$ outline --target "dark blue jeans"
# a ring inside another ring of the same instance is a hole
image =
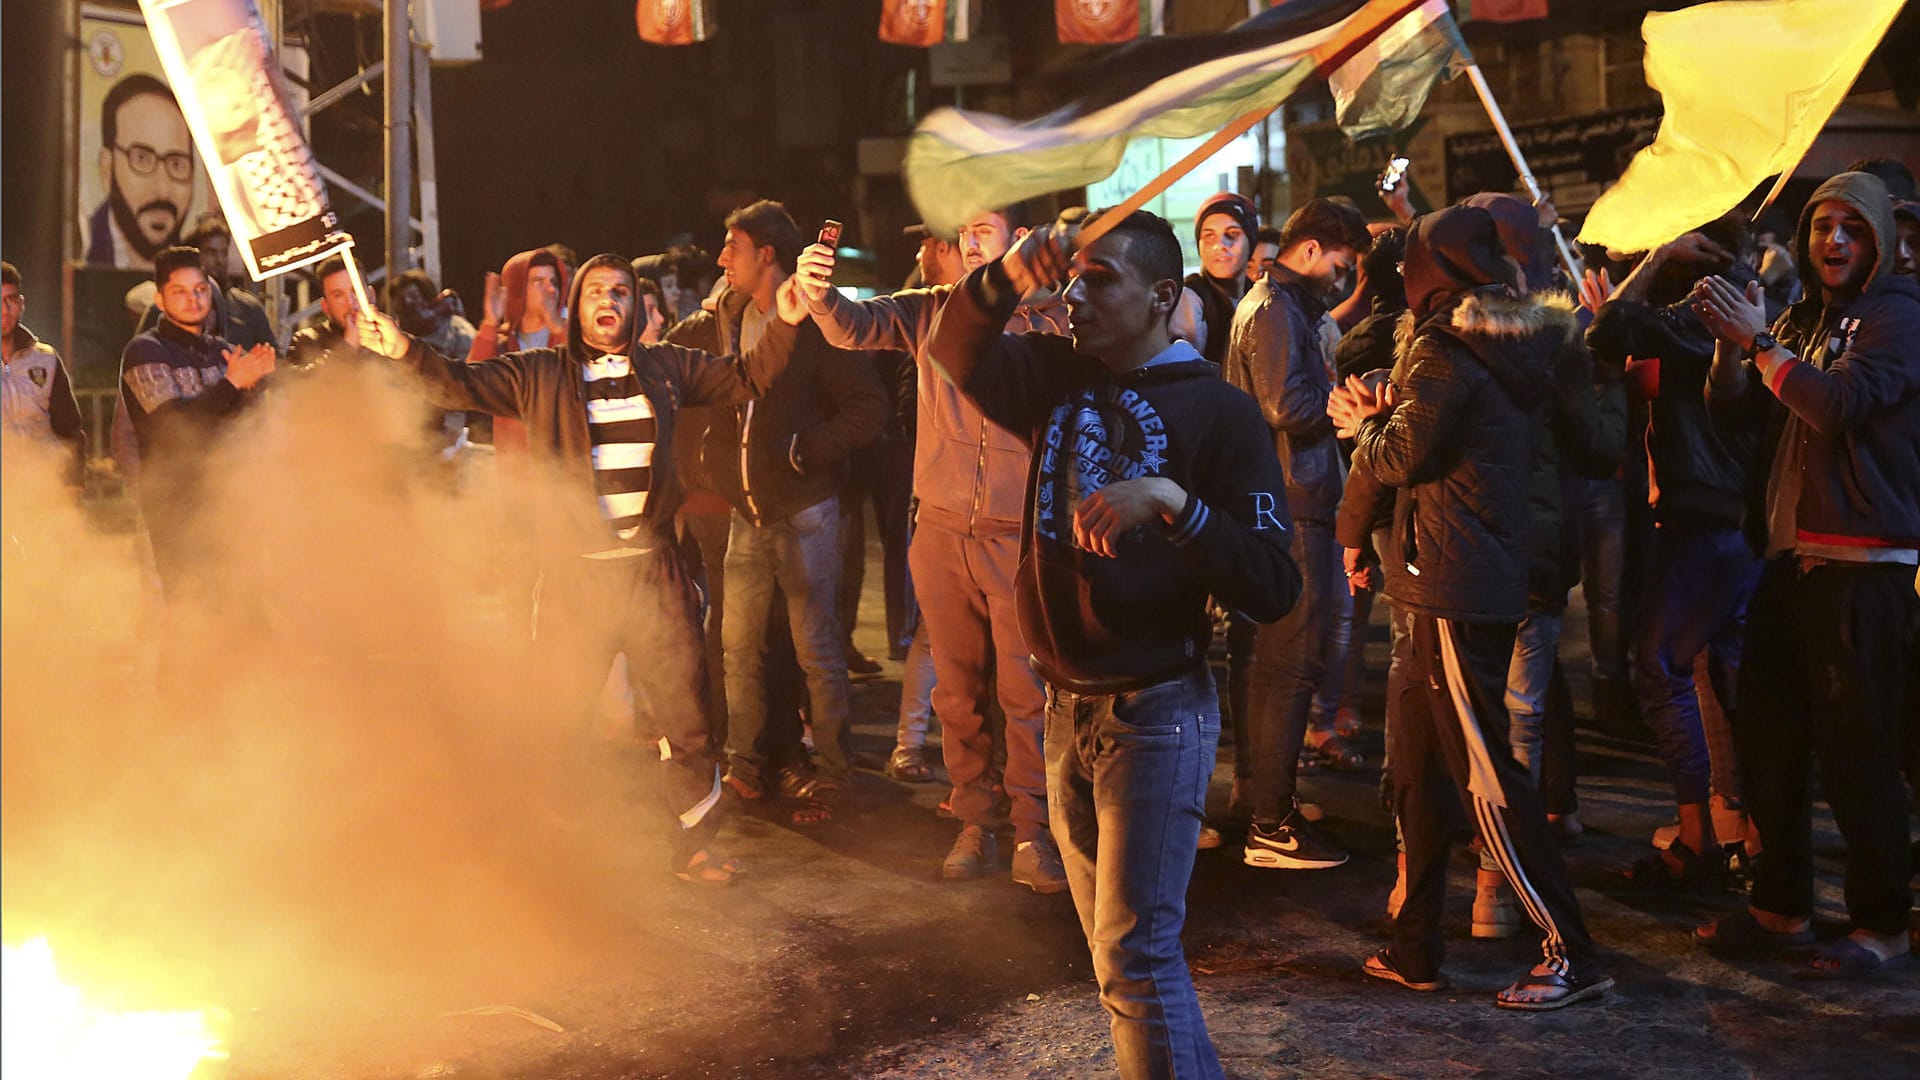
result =
[[[1102,1004],[1109,1014],[1118,1070],[1123,1079],[1224,1076],[1202,1017],[1181,944],[1187,890],[1220,733],[1219,698],[1210,672],[1203,669],[1140,690],[1114,695],[1088,695],[1048,686],[1045,741],[1049,817],[1091,953]]]
[[[1712,684],[1729,718],[1734,714],[1733,692],[1745,636],[1747,607],[1762,568],[1739,529],[1691,532],[1662,527],[1655,532],[1652,563],[1641,626],[1635,640],[1633,683],[1643,717],[1653,732],[1680,804],[1705,804],[1709,801],[1712,764],[1694,679],[1695,658],[1704,650],[1708,653]]]

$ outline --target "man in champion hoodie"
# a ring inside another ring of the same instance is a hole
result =
[[[1463,799],[1470,800],[1481,836],[1543,936],[1543,962],[1495,998],[1502,1008],[1549,1010],[1603,994],[1613,983],[1594,967],[1591,942],[1536,787],[1511,752],[1505,692],[1517,627],[1527,612],[1529,576],[1529,481],[1555,374],[1555,359],[1568,334],[1539,298],[1513,295],[1518,269],[1505,254],[1493,216],[1478,207],[1457,206],[1417,219],[1408,237],[1403,276],[1410,308],[1403,318],[1395,381],[1376,392],[1357,379],[1335,391],[1328,407],[1338,429],[1355,434],[1354,468],[1399,491],[1389,548],[1381,554],[1388,592],[1409,615],[1411,654],[1392,743],[1394,801],[1406,847],[1406,895],[1393,926],[1392,943],[1365,962],[1367,974],[1427,992],[1443,989],[1441,920],[1455,819]]]
[[[1045,741],[1050,824],[1090,949],[1122,1077],[1215,1077],[1223,1075],[1200,1012],[1180,943],[1186,893],[1220,732],[1218,696],[1205,658],[1212,634],[1208,596],[1265,623],[1281,618],[1298,598],[1301,576],[1288,555],[1285,479],[1259,408],[1168,327],[1182,290],[1180,244],[1164,220],[1140,210],[1073,255],[1077,218],[1032,232],[1004,256],[971,272],[940,309],[926,347],[932,365],[992,420],[1027,443],[1031,455],[1015,589],[1018,622],[1048,694]],[[1072,335],[1003,332],[1019,298],[1070,276],[1066,293]]]
[[[1898,230],[1886,186],[1871,174],[1849,171],[1817,187],[1799,219],[1793,248],[1808,294],[1767,327],[1757,286],[1742,292],[1720,278],[1704,278],[1694,291],[1695,310],[1718,341],[1708,378],[1715,409],[1765,413],[1764,446],[1772,448],[1762,511],[1748,515],[1764,535],[1765,566],[1751,604],[1738,696],[1743,708],[1735,734],[1751,818],[1762,843],[1748,908],[1695,931],[1701,944],[1733,948],[1797,946],[1812,941],[1811,758],[1818,756],[1822,788],[1848,847],[1845,892],[1852,933],[1817,953],[1805,974],[1823,978],[1853,977],[1910,965],[1911,859],[1907,797],[1899,775],[1904,725],[1914,722],[1905,695],[1916,617],[1915,566],[1920,563],[1920,283],[1894,272]]]
[[[614,654],[646,659],[631,666],[657,729],[673,870],[687,881],[727,883],[739,867],[710,851],[721,792],[719,756],[704,710],[706,683],[699,597],[682,563],[672,523],[684,495],[673,454],[674,423],[682,406],[731,405],[761,396],[785,367],[806,308],[795,287],[781,290],[778,312],[757,344],[738,356],[720,356],[675,345],[643,345],[633,273],[628,259],[604,253],[588,261],[574,279],[563,343],[511,352],[480,363],[451,362],[404,334],[384,313],[361,311],[355,334],[367,347],[402,363],[423,378],[427,396],[438,408],[480,411],[524,421],[534,463],[546,466],[533,514],[542,529],[542,577],[536,604],[535,635],[543,676],[552,679],[564,726],[584,741]]]

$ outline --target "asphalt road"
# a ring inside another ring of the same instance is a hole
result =
[[[779,818],[736,813],[722,837],[751,873],[729,889],[693,889],[662,872],[658,840],[631,824],[620,871],[633,886],[603,905],[590,942],[536,987],[502,975],[497,1001],[483,979],[455,995],[440,989],[361,1002],[351,1047],[285,1018],[258,1018],[225,1072],[234,1077],[286,1075],[290,1060],[306,1075],[594,1080],[633,1077],[1071,1077],[1110,1075],[1113,1063],[1086,953],[1068,896],[1038,897],[999,874],[974,883],[945,884],[937,871],[956,827],[934,815],[940,785],[906,785],[863,772],[853,812],[824,828],[797,830]],[[1886,1077],[1920,1075],[1920,968],[1852,986],[1810,983],[1793,976],[1793,961],[1722,961],[1691,945],[1687,928],[1742,901],[1733,894],[1683,901],[1634,894],[1618,876],[1668,816],[1669,790],[1648,745],[1582,732],[1579,745],[1586,840],[1568,853],[1585,914],[1619,987],[1605,1002],[1537,1016],[1495,1010],[1490,995],[1532,962],[1534,943],[1473,941],[1466,933],[1473,864],[1464,850],[1454,864],[1447,994],[1419,995],[1363,977],[1359,964],[1384,938],[1383,902],[1394,878],[1392,825],[1376,799],[1377,771],[1306,776],[1304,794],[1327,808],[1326,829],[1355,855],[1345,868],[1311,873],[1251,869],[1240,864],[1233,825],[1224,848],[1197,856],[1185,942],[1205,1013],[1228,1074],[1237,1077]],[[857,748],[883,755],[891,746],[900,665],[889,663],[883,677],[855,686]],[[1824,937],[1841,932],[1840,840],[1824,810],[1818,822],[1819,926]],[[1384,644],[1377,624],[1365,743],[1377,765]],[[876,597],[869,597],[859,641],[878,652]],[[464,1013],[488,1004],[510,1004],[554,1022],[556,1033],[514,1012]],[[1211,804],[1224,807],[1232,763],[1224,746]],[[1564,656],[1582,656],[1576,615]]]

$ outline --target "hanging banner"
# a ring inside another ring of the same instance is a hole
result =
[[[195,158],[191,136],[144,23],[137,12],[86,3],[80,10],[80,38],[85,50],[79,69],[75,216],[83,261],[89,265],[150,272],[155,253],[178,242],[197,214],[211,207],[206,180]]]
[[[636,26],[639,37],[648,43],[665,46],[692,45],[707,40],[718,29],[710,0],[637,0],[635,11]]]
[[[340,228],[311,153],[306,144],[253,0],[140,0],[155,47],[250,276],[259,280],[317,262],[352,245],[352,238]]]
[[[1132,40],[1138,37],[1155,36],[1165,33],[1164,0],[1055,0],[1055,17],[1058,40],[1064,43],[1091,44],[1113,44]]]
[[[883,0],[879,28],[879,40],[894,44],[919,47],[929,47],[946,42],[965,42],[972,36],[973,0]]]

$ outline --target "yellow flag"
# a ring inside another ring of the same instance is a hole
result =
[[[1798,165],[1906,0],[1725,0],[1646,16],[1643,26],[1647,83],[1662,94],[1665,114],[1655,142],[1637,154],[1618,183],[1595,202],[1578,239],[1628,253],[1652,249],[1736,207],[1761,181]]]

